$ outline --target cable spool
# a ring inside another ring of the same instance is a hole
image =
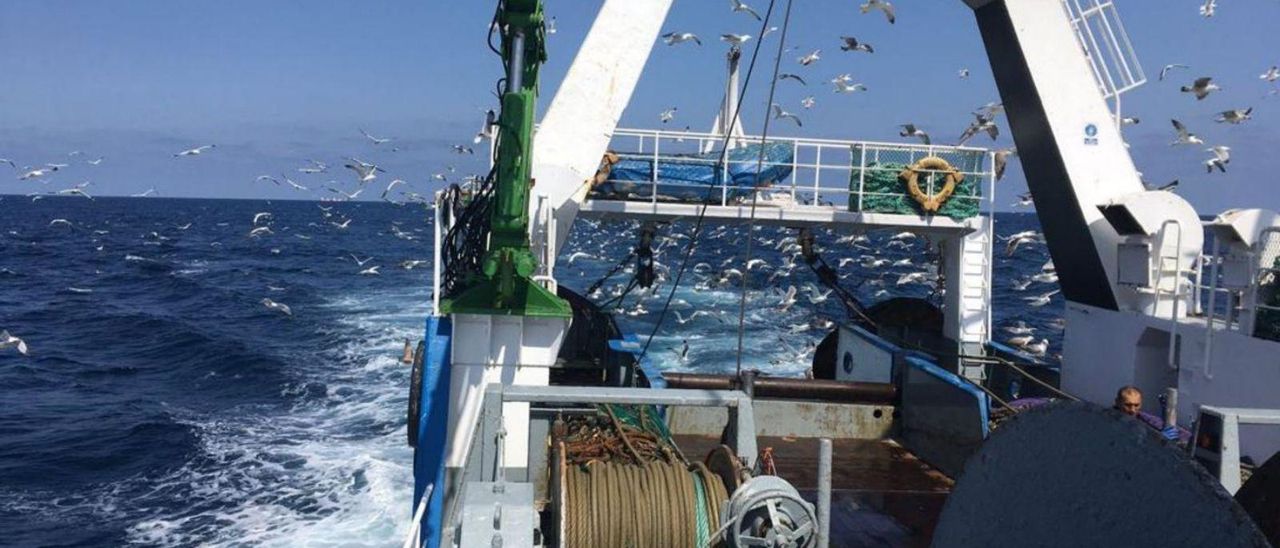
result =
[[[680,462],[648,461],[642,465],[613,461],[593,460],[581,465],[567,465],[562,480],[561,518],[562,546],[567,548],[590,547],[678,547],[701,548],[709,544],[713,534],[720,528],[720,516],[728,494],[720,478],[698,462],[688,467]]]
[[[776,476],[756,476],[744,483],[733,495],[724,509],[722,517],[726,545],[738,547],[759,547],[796,548],[812,546],[816,541],[816,518],[814,507],[802,499],[794,487],[786,481]]]

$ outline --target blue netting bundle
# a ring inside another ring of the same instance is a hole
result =
[[[763,145],[755,144],[731,149],[727,156],[727,169],[718,164],[722,152],[661,156],[657,162],[657,191],[659,199],[686,201],[719,200],[722,195],[722,185],[728,176],[728,197],[741,198],[750,196],[752,189],[779,183],[791,174],[794,155],[791,143],[771,142]],[[613,198],[652,198],[655,160],[642,154],[620,153],[620,160],[613,165],[606,181],[596,186],[594,191],[597,196]],[[763,165],[759,165],[762,146],[764,151]]]

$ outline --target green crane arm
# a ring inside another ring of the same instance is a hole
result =
[[[441,313],[460,313],[568,317],[572,315],[570,305],[532,280],[537,264],[529,243],[529,212],[532,160],[532,146],[539,68],[546,59],[544,18],[541,0],[501,0],[498,22],[502,37],[502,57],[507,70],[505,91],[501,99],[501,113],[498,120],[497,165],[488,247],[481,266],[483,276],[454,299],[441,301]]]

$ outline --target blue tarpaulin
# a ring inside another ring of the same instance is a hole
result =
[[[755,144],[731,149],[727,156],[727,170],[719,162],[722,152],[663,156],[657,159],[657,193],[661,199],[702,201],[708,199],[719,200],[722,193],[721,188],[727,171],[729,198],[749,197],[753,189],[779,183],[792,174],[793,145],[783,142],[764,143],[764,165],[759,164],[762,144]],[[613,165],[607,181],[596,186],[594,192],[599,196],[619,198],[652,197],[655,159],[639,154],[621,153],[619,161]]]

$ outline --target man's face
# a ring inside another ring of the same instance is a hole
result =
[[[1127,392],[1120,395],[1117,399],[1117,408],[1126,414],[1133,416],[1138,415],[1142,405],[1142,400],[1141,395],[1131,392]]]

